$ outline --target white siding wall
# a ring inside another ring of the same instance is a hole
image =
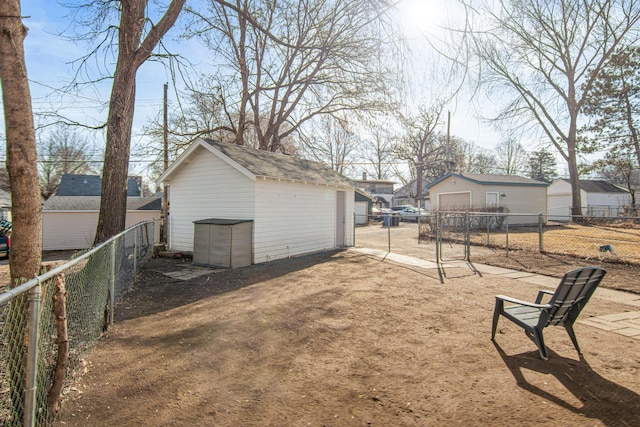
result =
[[[43,211],[42,218],[42,222],[43,234],[42,238],[43,250],[67,250],[84,249],[92,247],[98,222],[98,211]],[[141,222],[160,218],[160,211],[127,211],[126,226],[127,228]],[[156,224],[155,228],[156,238],[157,242],[159,239],[159,225]]]
[[[631,198],[629,193],[587,193],[587,201],[583,200],[583,205],[590,206],[628,206],[631,202]]]
[[[336,247],[336,214],[337,192],[336,188],[318,185],[259,179],[256,183],[256,216],[254,226],[254,262],[258,263],[332,248]],[[345,245],[353,245],[353,228],[354,194],[353,189],[345,191]]]
[[[369,222],[368,209],[368,203],[365,201],[357,201],[354,206],[356,218],[356,224],[366,224]]]
[[[61,250],[84,249],[92,246],[97,226],[98,218],[98,212],[63,212],[43,211],[42,217],[43,241],[43,250]]]
[[[169,228],[170,232],[169,241],[170,249],[189,252],[193,250],[194,221],[209,218],[234,219],[253,219],[255,210],[254,191],[254,182],[203,148],[198,148],[199,152],[192,153],[189,164],[184,165],[171,176],[169,195],[170,202]]]

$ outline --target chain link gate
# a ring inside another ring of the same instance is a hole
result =
[[[438,211],[435,215],[436,257],[438,263],[449,261],[469,261],[470,257],[469,216],[468,212],[442,212]]]

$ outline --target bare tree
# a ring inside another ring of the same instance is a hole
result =
[[[438,165],[445,161],[446,150],[439,142],[437,129],[441,124],[441,117],[443,106],[440,102],[428,107],[422,106],[418,107],[416,115],[412,116],[403,116],[402,121],[405,131],[404,135],[399,142],[394,145],[394,153],[396,157],[407,162],[411,172],[411,176],[417,180],[417,192],[416,199],[422,199],[422,181],[425,169]]]
[[[63,174],[79,174],[95,172],[94,157],[101,153],[77,131],[67,127],[57,128],[42,138],[38,143],[39,155],[39,167],[41,194],[44,199],[48,199],[57,189]]]
[[[595,77],[615,52],[637,41],[640,15],[640,0],[600,0],[596,1],[570,0],[541,1],[535,0],[509,0],[498,3],[480,0],[476,6],[479,27],[473,33],[473,52],[482,65],[481,84],[491,91],[498,91],[506,99],[512,94],[511,102],[507,103],[499,118],[524,129],[532,123],[549,138],[562,157],[567,161],[572,189],[572,215],[581,216],[578,161],[578,129],[586,98],[592,89]]]
[[[30,279],[36,276],[40,270],[42,248],[41,207],[37,163],[35,136],[31,99],[25,62],[24,41],[27,34],[27,29],[22,22],[20,3],[18,0],[5,0],[0,3],[0,81],[2,85],[7,144],[7,167],[12,193],[12,211],[13,215],[12,248],[10,255],[10,265],[11,285],[17,285],[21,279]]]
[[[308,127],[305,133],[301,134],[300,143],[301,149],[297,152],[304,157],[318,161],[325,164],[341,174],[344,174],[350,168],[356,150],[360,144],[360,140],[348,127],[348,123],[344,120],[339,120],[329,116],[325,116],[320,118]]]
[[[497,158],[493,152],[482,148],[473,143],[469,142],[464,146],[464,171],[469,173],[484,174],[493,174],[497,172]]]
[[[381,10],[390,6],[383,1],[359,0],[347,2],[319,0],[284,0],[277,2],[262,0],[235,0],[233,9],[223,2],[210,1],[205,9],[189,8],[193,19],[190,25],[191,35],[199,37],[215,56],[217,69],[213,79],[222,90],[212,91],[207,88],[191,88],[201,93],[214,95],[222,104],[224,123],[216,123],[209,131],[232,132],[236,144],[248,144],[247,135],[255,136],[257,148],[273,151],[285,151],[282,140],[300,131],[306,122],[318,116],[331,115],[338,117],[345,112],[361,110],[379,110],[387,107],[388,86],[391,69],[383,64],[388,41],[382,38],[388,35],[388,28],[381,25]],[[206,125],[202,123],[201,132],[207,132]]]
[[[120,24],[118,30],[118,56],[113,81],[107,125],[107,138],[102,178],[100,211],[95,239],[95,243],[101,243],[125,228],[128,169],[135,100],[136,75],[139,67],[150,57],[153,50],[163,36],[174,24],[186,0],[172,0],[162,17],[156,25],[146,27],[146,17],[147,0],[121,1]]]
[[[19,0],[5,0],[0,3],[0,81],[2,89],[7,145],[7,166],[12,194],[13,228],[12,234],[13,242],[10,254],[10,288],[38,275],[41,264],[42,241],[41,212],[37,167],[35,136],[31,99],[25,62],[24,41],[28,29],[23,25]],[[27,310],[25,297],[12,300],[12,308],[7,311],[6,323],[18,325],[14,338],[7,340],[6,354],[16,355],[7,359],[6,369],[10,391],[6,393],[11,400],[12,412],[18,417],[23,413],[22,396],[26,358],[25,344],[28,331],[23,315]],[[24,419],[28,421],[32,415],[28,414]]]
[[[497,169],[499,173],[506,175],[519,175],[524,173],[528,162],[528,154],[519,142],[512,138],[510,138],[503,141],[496,146],[497,160]]]
[[[392,172],[393,148],[392,138],[386,130],[378,128],[373,131],[372,139],[366,143],[364,149],[365,153],[364,156],[368,163],[365,169],[368,175],[374,179],[383,180],[388,179]]]
[[[186,0],[171,0],[164,11],[158,13],[160,19],[154,23],[150,17],[156,13],[150,13],[148,0],[107,0],[99,2],[88,2],[73,6],[73,18],[85,32],[76,38],[89,41],[95,47],[79,61],[82,66],[88,67],[91,59],[97,60],[100,54],[104,54],[104,67],[110,69],[108,58],[116,57],[114,73],[105,78],[112,78],[112,84],[106,128],[106,144],[104,164],[102,174],[101,203],[95,243],[99,243],[123,230],[125,225],[128,166],[130,157],[132,128],[135,102],[136,76],[139,67],[150,58],[161,39],[175,23],[183,7]]]

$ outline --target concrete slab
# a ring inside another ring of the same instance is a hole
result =
[[[614,322],[610,322],[600,321],[596,318],[590,318],[586,319],[578,320],[577,323],[586,325],[594,327],[602,330],[609,331],[614,331],[621,328],[620,326]]]
[[[625,328],[621,329],[618,329],[613,332],[629,337],[636,337],[636,336],[640,337],[640,328]]]
[[[170,272],[164,272],[165,275],[175,279],[184,281],[196,278],[204,275],[213,274],[220,271],[215,269],[203,267],[193,266],[186,266],[181,268],[181,270]]]
[[[616,313],[607,315],[599,316],[600,319],[602,319],[610,321],[617,321],[622,320],[635,319],[640,318],[640,311],[632,311],[634,312],[630,312]]]

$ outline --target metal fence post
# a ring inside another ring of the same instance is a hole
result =
[[[508,220],[509,216],[507,215],[505,215],[505,240],[506,256],[510,255],[509,254],[509,225]]]
[[[111,255],[110,278],[110,291],[109,324],[113,325],[114,320],[115,298],[115,292],[116,270],[116,242],[120,239],[118,238],[112,240],[111,247]]]
[[[538,218],[539,238],[539,251],[541,254],[544,250],[543,239],[543,217],[542,213],[539,213]]]
[[[133,274],[134,278],[137,273],[137,266],[138,250],[139,230],[139,226],[137,226],[134,230],[134,244],[133,265]]]
[[[469,211],[465,211],[464,219],[465,241],[465,260],[470,261],[470,239],[471,241],[470,234],[470,218]]]
[[[29,335],[28,340],[24,396],[24,427],[32,427],[35,425],[36,407],[37,387],[38,349],[40,327],[41,287],[40,280],[41,279],[37,278],[39,284],[30,290],[28,299],[30,316],[29,317],[27,329]]]
[[[353,220],[353,227],[352,246],[356,247],[355,246],[356,242],[356,229],[355,231],[356,225],[356,215],[354,211]],[[367,213],[367,227],[369,224],[369,216]]]
[[[391,250],[391,225],[393,222],[393,218],[391,213],[389,213],[387,218],[388,218],[387,228],[388,232],[388,251],[390,254]]]
[[[440,211],[436,211],[435,232],[436,254],[436,262],[440,264],[441,258],[440,243],[441,239],[440,232],[440,221],[441,215]]]

